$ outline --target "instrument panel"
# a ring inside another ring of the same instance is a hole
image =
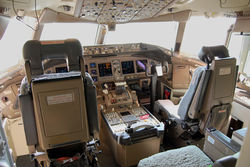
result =
[[[129,56],[124,56],[122,57],[117,57],[113,60],[112,61],[113,57],[109,58],[101,58],[103,59],[97,58],[85,59],[85,64],[86,70],[92,77],[95,83],[101,81],[99,82],[114,81],[119,81],[133,79],[138,79],[146,77],[145,73],[148,68],[149,64],[149,60],[144,58],[139,58],[141,59],[131,57]]]
[[[146,78],[146,73],[145,75],[146,69],[150,74],[150,65],[159,63],[154,60],[150,59],[144,55],[144,53],[151,50],[146,47],[150,45],[139,43],[133,43],[129,44],[107,45],[89,46],[83,47],[84,55],[85,66],[86,70],[92,77],[95,83],[99,83],[113,81],[118,81],[138,79]],[[155,50],[158,48],[152,48]]]

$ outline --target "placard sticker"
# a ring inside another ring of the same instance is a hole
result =
[[[64,94],[52,96],[47,96],[47,99],[48,105],[59,104],[72,102],[74,101],[74,97],[72,93],[68,94]]]
[[[10,90],[6,90],[2,93],[5,95],[8,95],[12,93],[12,91]]]
[[[214,144],[215,141],[212,137],[208,136],[208,141],[212,144]]]
[[[229,67],[222,67],[224,68],[220,68],[219,71],[219,75],[227,75],[231,74],[231,68]]]

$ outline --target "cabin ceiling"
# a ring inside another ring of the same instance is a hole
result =
[[[242,15],[240,16],[250,15],[250,0],[0,0],[0,14],[13,17],[17,14],[20,16],[29,16],[36,17],[35,10],[37,10],[39,15],[44,8],[49,8],[55,11],[76,17],[87,21],[94,22],[102,24],[123,23],[138,21],[142,20],[172,13],[189,10],[194,14],[210,16],[212,17],[218,15],[223,14],[227,14],[237,16]]]

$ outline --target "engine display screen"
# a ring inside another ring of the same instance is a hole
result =
[[[136,60],[136,68],[138,73],[143,72],[147,71],[146,70],[147,62],[147,60]]]
[[[104,63],[102,64],[98,64],[99,74],[100,77],[112,76],[112,70],[111,63]]]
[[[126,62],[121,62],[122,68],[122,73],[125,74],[130,74],[134,73],[134,62],[132,61],[124,61]]]
[[[97,75],[97,71],[95,70],[91,70],[91,74],[93,75]]]
[[[96,63],[90,63],[90,68],[95,68],[96,67]]]
[[[120,112],[120,113],[122,116],[131,115],[130,112],[126,111],[124,112]]]

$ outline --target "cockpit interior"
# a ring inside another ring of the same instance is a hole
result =
[[[0,68],[0,167],[127,167],[131,166],[150,167],[250,167],[248,152],[250,148],[250,90],[250,27],[250,0],[83,0],[0,0],[0,51],[1,55]]]

